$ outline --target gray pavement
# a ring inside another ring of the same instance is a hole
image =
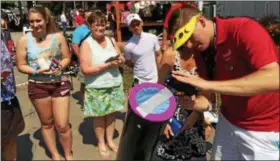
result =
[[[28,97],[27,88],[27,76],[21,73],[15,68],[15,75],[17,87],[17,95],[19,99],[23,113],[26,126],[24,131],[19,135],[17,139],[18,145],[18,160],[22,160],[26,161],[31,160],[51,160],[45,146],[42,140],[40,129],[40,123],[36,112]],[[92,126],[92,118],[85,118],[81,109],[81,105],[79,103],[79,94],[80,84],[77,78],[73,78],[73,84],[74,88],[71,92],[70,101],[70,122],[72,126],[73,140],[73,149],[74,159],[79,160],[101,160],[97,150],[96,143],[96,138],[93,131]],[[122,131],[123,122],[126,110],[118,113],[117,115],[115,135],[114,139],[115,143],[119,144],[120,135]],[[21,31],[16,33],[12,33],[12,38],[16,44],[18,38],[22,35]],[[212,135],[209,140],[210,146],[214,135]],[[62,149],[58,142],[59,149],[63,157]],[[115,155],[112,153],[111,161],[115,159]],[[209,159],[209,154],[207,158]]]

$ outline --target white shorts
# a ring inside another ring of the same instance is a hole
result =
[[[219,120],[217,124],[216,129],[215,137],[212,149],[211,160],[279,160],[279,145],[277,145],[279,142],[279,132],[262,132],[250,131],[237,127],[232,124],[220,113],[219,116]]]

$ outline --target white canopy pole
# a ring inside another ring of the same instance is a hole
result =
[[[198,7],[201,12],[203,9],[203,0],[199,0],[198,3]]]

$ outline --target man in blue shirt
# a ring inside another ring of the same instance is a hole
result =
[[[91,33],[91,29],[90,31],[89,24],[87,22],[89,15],[93,12],[88,10],[84,12],[85,16],[85,20],[84,24],[83,24],[75,29],[72,34],[73,35],[72,40],[72,47],[74,51],[74,53],[77,57],[79,60],[80,52],[80,46],[83,40],[85,40],[87,36],[89,36]],[[84,80],[84,76],[80,70],[78,74],[78,77],[81,83],[80,88],[81,95],[82,101],[83,103],[84,97],[84,86],[85,88]]]
[[[10,52],[9,52],[5,43],[1,34],[1,150],[4,160],[16,160],[16,154],[17,154],[16,150],[17,148],[16,143],[16,139],[17,135],[21,133],[24,129],[24,122],[22,114],[18,100],[16,96],[16,88],[14,75],[13,68],[13,64]]]

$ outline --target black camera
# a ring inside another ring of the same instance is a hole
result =
[[[170,75],[171,76],[167,78],[165,82],[166,84],[167,85],[171,87],[177,91],[183,92],[185,96],[186,95],[190,96],[194,95],[197,95],[198,92],[196,88],[188,84],[180,82],[181,81],[178,81]],[[174,70],[178,71],[175,69],[174,69]]]

